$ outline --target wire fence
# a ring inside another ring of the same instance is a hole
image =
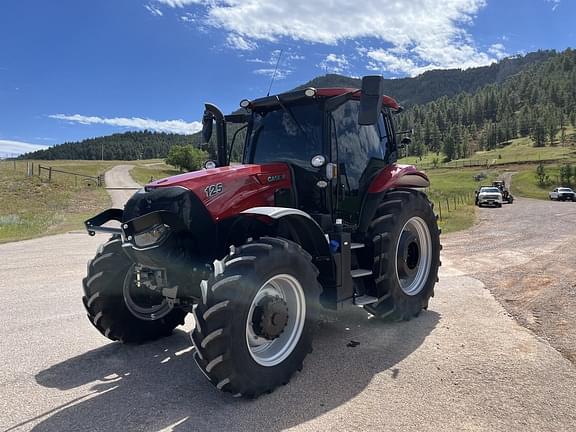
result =
[[[31,161],[21,161],[11,160],[9,161],[1,161],[0,167],[5,170],[11,170],[19,172],[24,172],[27,177],[31,177],[36,176],[44,182],[51,183],[60,179],[65,176],[66,180],[64,183],[76,186],[93,186],[100,187],[104,186],[104,175],[100,174],[93,176],[64,170],[50,166],[41,165],[40,163]]]
[[[450,168],[469,168],[475,167],[490,168],[498,163],[498,159],[478,159],[474,160],[458,160],[447,162],[439,163],[419,163],[417,162],[413,163],[420,169],[425,170],[435,169]]]
[[[434,209],[440,221],[445,221],[454,212],[464,207],[474,205],[476,196],[474,192],[454,193],[450,194],[438,193],[428,190],[427,192],[434,207]]]

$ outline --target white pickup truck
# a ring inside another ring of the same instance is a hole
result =
[[[480,188],[476,195],[476,205],[480,207],[485,205],[489,205],[498,207],[502,207],[503,199],[501,191],[496,187],[487,186]]]
[[[557,187],[559,188],[555,188],[552,192],[549,192],[549,198],[552,200],[565,201],[569,200],[574,201],[576,201],[576,194],[572,189],[564,187]]]

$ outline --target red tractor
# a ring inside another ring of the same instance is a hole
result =
[[[203,136],[208,141],[215,127],[217,138],[217,161],[208,163],[206,169],[151,182],[133,196],[122,209],[110,209],[85,222],[88,233],[105,232],[113,234],[89,264],[83,299],[90,321],[107,338],[127,343],[140,343],[168,335],[192,311],[196,322],[191,337],[195,347],[194,357],[203,374],[219,389],[243,397],[253,398],[289,381],[310,350],[320,307],[337,310],[348,305],[360,306],[374,316],[389,320],[409,320],[428,307],[429,298],[433,296],[440,260],[439,231],[431,203],[420,189],[429,186],[428,176],[411,166],[397,165],[397,138],[391,116],[402,109],[394,99],[383,95],[381,76],[363,77],[361,90],[344,88],[307,89],[241,102],[243,113],[225,116],[215,105],[205,104]],[[242,165],[230,165],[227,133],[228,123],[246,124]],[[118,229],[105,224],[113,219],[121,223]]]

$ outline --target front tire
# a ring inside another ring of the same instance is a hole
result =
[[[397,189],[388,192],[383,199],[369,228],[368,237],[373,242],[368,254],[373,256],[373,273],[375,277],[376,290],[379,295],[378,303],[365,306],[366,311],[380,318],[393,321],[408,320],[419,315],[422,309],[427,309],[430,296],[434,296],[434,286],[438,279],[439,256],[441,248],[439,238],[440,231],[437,225],[437,218],[426,195],[418,191]]]
[[[194,310],[196,325],[191,336],[196,349],[195,360],[206,377],[219,389],[237,396],[253,398],[287,383],[295,372],[302,369],[303,360],[312,349],[312,335],[316,324],[321,288],[317,280],[318,271],[311,261],[311,256],[297,244],[284,239],[263,237],[239,247],[215,265],[215,275],[203,284],[202,298]]]
[[[134,265],[122,249],[120,237],[114,236],[106,243],[102,245],[94,259],[89,262],[87,275],[83,280],[84,295],[83,300],[90,322],[96,327],[101,334],[111,340],[126,343],[142,343],[170,335],[175,327],[184,323],[185,311],[178,309],[169,309],[161,301],[144,304],[135,296],[129,295],[133,288],[131,282]],[[161,317],[155,320],[154,313]]]

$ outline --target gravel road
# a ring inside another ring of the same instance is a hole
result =
[[[130,165],[119,165],[112,168],[105,173],[105,182],[108,187],[115,187],[138,188],[142,186],[133,180],[129,173],[130,169],[134,166]],[[112,206],[115,208],[122,208],[124,204],[131,196],[136,191],[128,189],[126,190],[109,190],[112,201]]]
[[[444,242],[445,250],[444,259],[449,265],[453,264],[466,274],[482,281],[518,321],[548,341],[574,363],[576,363],[576,229],[576,202],[555,202],[516,198],[513,205],[506,205],[501,209],[483,208],[479,210],[479,222],[471,229],[448,237]]]
[[[429,309],[413,322],[383,324],[352,308],[338,315],[327,315],[317,334],[314,353],[307,358],[303,372],[296,375],[290,384],[254,401],[235,400],[214,390],[194,365],[187,331],[191,328],[192,318],[170,338],[142,346],[125,346],[103,339],[87,320],[81,303],[81,280],[84,275],[86,263],[106,237],[68,234],[0,245],[0,365],[0,431],[156,431],[163,430],[186,431],[274,431],[286,429],[304,431],[390,430],[414,431],[547,430],[568,431],[576,429],[576,367],[546,341],[517,323],[481,282],[486,269],[524,265],[553,252],[575,236],[566,229],[541,235],[536,233],[544,224],[573,225],[575,214],[564,204],[522,200],[498,210],[482,209],[480,225],[469,232],[445,237],[441,281]],[[513,246],[500,247],[505,236],[515,241]],[[497,228],[488,227],[490,221],[502,219]],[[346,345],[352,340],[360,343],[353,349]],[[491,232],[483,245],[477,239]]]

